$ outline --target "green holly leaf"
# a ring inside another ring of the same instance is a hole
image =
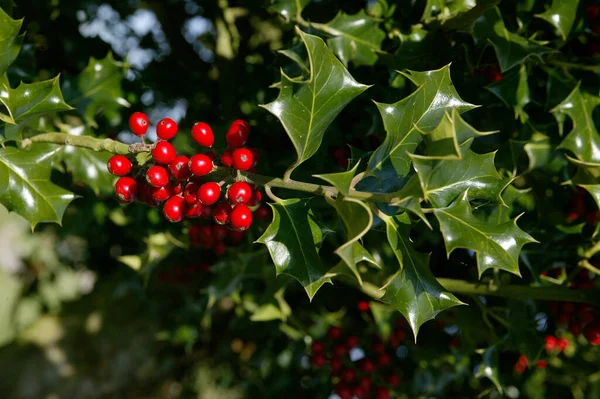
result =
[[[64,102],[59,83],[59,75],[56,78],[31,84],[21,83],[16,89],[12,89],[5,81],[0,88],[3,92],[0,96],[0,102],[7,108],[8,112],[9,121],[5,127],[5,140],[22,140],[22,127],[31,119],[46,114],[54,112],[65,111],[74,109]]]
[[[543,13],[534,15],[535,17],[543,19],[555,27],[557,34],[561,36],[565,41],[573,26],[576,16],[579,3],[579,0],[553,0],[551,6]]]
[[[392,217],[384,217],[388,240],[400,265],[400,269],[383,288],[385,293],[381,300],[390,304],[403,314],[408,321],[413,331],[416,340],[420,326],[427,321],[435,318],[440,312],[463,303],[439,284],[429,269],[429,255],[416,251],[410,239],[411,222],[409,216],[405,213]]]
[[[266,245],[276,268],[277,275],[282,274],[287,274],[299,281],[304,287],[311,300],[321,286],[325,283],[331,283],[330,278],[323,278],[329,269],[322,262],[317,252],[328,231],[321,224],[317,222],[311,210],[307,199],[290,199],[270,204],[273,212],[273,220],[264,233],[257,241]]]
[[[543,55],[553,51],[552,49],[537,44],[515,33],[509,32],[506,28],[500,12],[499,8],[495,7],[476,20],[472,32],[476,42],[479,45],[484,45],[491,42],[494,47],[499,63],[500,67],[503,72],[521,63],[530,57],[535,56],[539,58]]]
[[[503,393],[503,384],[500,378],[499,371],[499,349],[498,345],[494,345],[483,350],[478,351],[482,356],[482,361],[476,367],[475,377],[480,378],[484,377],[489,379],[496,387],[500,393]]]
[[[473,214],[468,201],[468,195],[466,191],[463,196],[446,208],[435,208],[434,213],[440,224],[441,231],[443,235],[448,257],[455,248],[465,248],[475,251],[478,267],[479,277],[488,269],[497,268],[520,276],[518,261],[521,249],[526,243],[538,242],[518,227],[516,223],[517,218],[511,221],[499,224],[491,224],[477,219]]]
[[[331,184],[344,196],[349,196],[352,181],[358,169],[360,161],[355,164],[351,170],[346,171],[337,173],[323,174],[313,176],[324,180]]]
[[[509,222],[512,215],[517,204],[530,210],[533,210],[534,200],[531,190],[531,188],[521,190],[509,184],[502,193],[502,204],[497,204],[487,218],[490,223],[499,224]]]
[[[475,6],[475,2],[467,0],[458,0],[454,1],[442,0],[427,0],[427,2],[421,20],[427,23],[433,20],[445,21],[471,9]]]
[[[577,159],[570,158],[575,164],[597,166],[600,164],[600,138],[592,116],[595,107],[600,104],[600,97],[581,91],[579,83],[565,99],[552,110],[559,121],[564,120],[564,115],[569,116],[573,123],[573,129],[565,138],[557,148],[570,151]]]
[[[51,165],[52,158],[56,156],[59,148],[49,151],[45,148],[33,151],[24,151],[11,147],[0,149],[0,202],[10,210],[15,212],[24,217],[30,224],[33,230],[39,222],[52,222],[61,224],[63,214],[66,208],[75,197],[73,193],[63,189],[50,181]]]
[[[0,76],[4,75],[9,67],[17,58],[21,48],[25,35],[19,35],[22,26],[23,20],[14,20],[0,8]]]
[[[288,22],[296,20],[297,16],[312,0],[272,0],[268,10],[271,12],[278,13]]]
[[[127,69],[126,65],[120,62],[115,61],[110,51],[105,58],[98,60],[93,57],[90,58],[87,67],[77,76],[77,90],[73,95],[77,97],[69,101],[78,105],[79,109],[83,110],[83,114],[86,121],[94,123],[96,114],[100,111],[110,120],[113,125],[119,125],[121,122],[121,108],[124,106],[128,107],[129,103],[123,98],[123,92],[121,86],[121,82]]]
[[[349,15],[342,12],[338,13],[335,18],[326,24],[319,24],[317,28],[335,37],[327,39],[327,44],[333,52],[347,66],[350,61],[353,61],[356,66],[367,65],[374,65],[378,58],[377,53],[381,51],[381,45],[386,36],[385,32],[379,29],[379,21],[366,14],[363,9],[358,13],[353,15]]]
[[[518,72],[516,68],[503,75],[502,79],[491,84],[485,87],[491,92],[503,101],[508,106],[514,109],[515,119],[519,118],[519,120],[523,123],[529,118],[524,111],[524,107],[531,102],[527,77],[528,79],[527,69],[525,65],[521,65]]]
[[[421,134],[433,130],[440,122],[444,116],[445,112],[455,109],[460,113],[471,109],[475,106],[462,100],[456,91],[450,77],[449,65],[438,70],[422,72],[410,71],[402,74],[413,82],[418,88],[409,96],[398,102],[391,104],[376,103],[383,120],[386,133],[386,138],[379,148],[374,151],[369,161],[366,175],[375,175],[381,179],[406,176],[410,170],[411,161],[407,153],[413,153],[422,139]]]
[[[508,305],[509,307],[509,321],[510,325],[509,334],[509,339],[517,350],[527,358],[530,364],[534,364],[538,359],[544,347],[544,339],[538,332],[536,328],[535,313],[529,310],[527,305],[524,301],[511,300]]]
[[[496,131],[484,132],[480,132],[465,122],[456,109],[452,109],[452,113],[446,112],[438,126],[424,135],[424,141],[427,147],[427,157],[431,159],[462,159],[462,153],[459,147],[469,139],[497,133]]]
[[[501,177],[497,171],[494,164],[495,153],[477,154],[470,150],[473,139],[469,139],[458,147],[463,159],[433,159],[425,156],[411,155],[412,162],[420,182],[424,198],[430,202],[434,207],[446,207],[455,199],[468,189],[468,199],[478,198],[501,201],[500,194],[508,182]]]
[[[356,82],[340,61],[333,54],[319,37],[307,34],[297,29],[308,51],[311,71],[310,79],[304,82],[294,81],[282,73],[279,97],[275,101],[262,106],[279,119],[291,140],[296,150],[298,159],[286,172],[286,176],[290,176],[293,170],[316,153],[321,144],[326,129],[335,118],[349,102],[369,87]]]

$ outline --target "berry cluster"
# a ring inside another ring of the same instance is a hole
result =
[[[472,68],[472,72],[474,76],[482,78],[486,82],[494,82],[498,81],[502,79],[502,73],[500,69],[497,65],[480,65],[482,66]]]
[[[582,219],[586,221],[586,223],[593,225],[597,223],[600,216],[600,212],[598,210],[591,197],[584,188],[578,187],[572,200],[567,208],[566,216],[567,222],[574,222]]]
[[[121,155],[112,156],[108,162],[108,172],[120,177],[116,183],[115,190],[120,201],[127,204],[137,200],[157,208],[163,202],[162,210],[166,219],[172,222],[179,222],[186,218],[211,218],[222,227],[212,227],[211,232],[221,245],[228,233],[225,226],[234,231],[242,231],[248,229],[252,222],[252,208],[258,208],[263,195],[255,187],[243,181],[235,181],[224,189],[227,182],[218,182],[207,180],[208,175],[214,170],[216,157],[213,151],[195,154],[190,157],[177,154],[173,145],[169,141],[177,135],[178,127],[176,122],[168,118],[161,119],[156,128],[158,140],[151,148],[152,163],[135,167],[128,157]],[[230,148],[223,153],[220,159],[222,165],[243,171],[252,171],[258,160],[258,150],[244,147],[251,132],[247,122],[238,119],[231,124],[226,134],[226,140]],[[201,146],[211,148],[214,143],[214,135],[210,126],[203,122],[197,122],[192,126],[191,133],[193,140]],[[137,111],[129,118],[129,125],[134,134],[143,138],[149,127],[147,115]],[[218,247],[215,252],[224,252],[224,244]],[[265,217],[265,208],[260,211],[260,219]]]
[[[385,344],[379,337],[361,338],[355,334],[345,337],[341,328],[333,326],[328,330],[326,339],[322,341],[318,340],[313,341],[310,360],[313,367],[317,369],[327,369],[335,385],[335,391],[341,399],[362,398],[389,399],[391,394],[391,390],[399,386],[401,379],[399,375],[393,372],[393,362],[395,358],[395,350],[405,338],[404,321],[399,319],[395,330]],[[362,350],[365,356],[354,360],[351,356],[351,351],[358,348]],[[364,304],[359,304],[359,308],[365,308]],[[370,341],[369,345],[362,341]]]
[[[524,372],[528,366],[529,362],[526,356],[522,354],[521,354],[518,359],[514,366],[514,369],[515,373],[519,374],[519,375],[524,373]],[[547,361],[543,360],[538,360],[540,361],[536,362],[536,367],[542,369],[542,368],[546,368],[548,365]]]

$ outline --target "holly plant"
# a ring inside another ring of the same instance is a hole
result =
[[[239,1],[104,2],[78,0],[71,5],[52,3],[35,12],[24,4],[0,1],[0,203],[4,207],[0,224],[26,237],[7,236],[7,242],[49,242],[45,250],[20,252],[14,268],[0,263],[0,287],[10,298],[0,310],[7,331],[0,332],[0,345],[16,350],[17,341],[43,346],[59,376],[28,391],[10,378],[0,385],[12,397],[47,397],[57,385],[67,397],[95,397],[75,380],[85,379],[90,366],[56,353],[62,342],[36,330],[40,323],[64,323],[85,316],[80,328],[93,335],[111,323],[114,337],[145,342],[133,356],[146,368],[127,367],[122,382],[139,375],[137,384],[96,385],[110,397],[143,395],[170,381],[169,397],[243,397],[388,398],[463,397],[594,398],[600,396],[600,132],[600,5],[585,0],[512,2],[496,0],[358,1],[271,0],[249,5]],[[87,290],[63,291],[84,270],[96,277]],[[83,245],[81,258],[67,260],[74,237]],[[0,361],[19,358],[0,349]],[[207,380],[217,393],[207,394]]]

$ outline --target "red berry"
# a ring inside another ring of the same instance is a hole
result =
[[[223,241],[219,241],[215,243],[212,249],[216,256],[222,256],[225,254],[226,250],[226,246],[224,242]]]
[[[183,196],[186,202],[187,203],[191,205],[191,204],[197,203],[198,199],[197,193],[198,194],[199,187],[196,183],[190,182],[185,187]]]
[[[238,230],[245,230],[249,228],[252,222],[252,213],[250,209],[246,205],[242,204],[238,204],[231,210],[230,217],[230,224],[233,229]]]
[[[244,239],[245,235],[245,231],[231,230],[229,232],[229,237],[231,242],[234,243],[238,243],[242,241]]]
[[[152,156],[155,162],[161,164],[169,164],[174,161],[177,157],[176,151],[174,147],[171,143],[164,141],[158,141],[152,151]]]
[[[231,211],[231,205],[226,202],[221,202],[214,207],[213,212],[213,218],[216,223],[222,224],[226,224],[229,222]]]
[[[547,361],[543,360],[539,360],[536,364],[537,368],[542,368],[542,369],[547,367],[548,364]]]
[[[349,383],[351,383],[354,379],[356,375],[354,370],[352,369],[344,369],[341,373],[341,378],[344,382]]]
[[[131,171],[132,165],[131,161],[126,157],[122,155],[113,155],[109,160],[107,164],[108,171],[112,174],[116,176],[125,176]]]
[[[341,360],[337,358],[332,358],[330,362],[330,367],[332,371],[333,372],[337,372],[341,370],[342,364]]]
[[[250,126],[247,121],[239,119],[232,122],[232,125],[239,124],[237,125],[241,125],[247,129],[250,130]]]
[[[189,179],[191,173],[189,169],[189,158],[185,156],[177,156],[169,165],[169,169],[172,175],[176,180],[180,181]]]
[[[138,136],[143,136],[147,132],[149,125],[149,121],[147,116],[143,113],[139,112],[135,112],[130,116],[129,121],[129,125],[132,133]]]
[[[597,317],[594,310],[591,306],[587,305],[580,305],[578,309],[578,314],[579,320],[583,323],[588,323],[594,321]]]
[[[250,132],[249,128],[239,123],[234,122],[227,131],[226,136],[226,140],[228,144],[231,148],[238,148],[243,146],[247,142]]]
[[[342,334],[342,329],[336,326],[333,326],[329,328],[327,332],[327,336],[332,340],[336,340],[340,338]]]
[[[528,360],[526,356],[522,354],[521,354],[518,359],[517,364],[524,365],[522,366],[527,366],[528,364]]]
[[[224,166],[231,167],[233,164],[233,154],[232,150],[226,150],[221,156],[221,162]]]
[[[270,210],[268,206],[262,205],[256,211],[256,217],[260,220],[264,221],[269,219],[270,217]]]
[[[214,224],[213,226],[212,224],[212,233],[214,240],[218,241],[222,241],[226,239],[228,235],[228,231],[226,227],[223,226],[218,224]]]
[[[405,331],[401,329],[398,329],[394,331],[393,336],[400,341],[402,341],[405,339],[406,335]]]
[[[390,391],[386,388],[380,387],[376,389],[375,394],[376,399],[389,399],[390,397]]]
[[[249,170],[253,165],[253,157],[252,153],[249,149],[245,148],[238,148],[233,151],[233,167],[238,170],[245,171]]]
[[[367,391],[371,389],[372,385],[372,379],[366,376],[362,376],[358,381],[357,385]]]
[[[545,339],[545,347],[546,351],[550,351],[554,350],[557,346],[557,338],[553,336],[546,336]]]
[[[347,386],[338,384],[338,386],[336,386],[336,392],[340,399],[350,399],[353,397],[353,393],[351,389]]]
[[[345,345],[341,344],[337,345],[336,345],[333,350],[333,356],[337,358],[341,358],[342,357],[347,353],[347,349]]]
[[[581,323],[579,322],[572,322],[569,326],[569,330],[574,336],[578,336],[582,333],[583,329],[583,327]]]
[[[146,181],[142,179],[136,180],[137,186],[137,197],[139,201],[144,203],[152,207],[156,207],[161,203],[153,198],[151,190],[155,188],[148,185]]]
[[[401,380],[401,379],[398,375],[394,374],[392,374],[387,377],[386,382],[395,388],[396,387],[400,384]]]
[[[252,195],[251,198],[248,203],[248,206],[253,207],[257,206],[261,201],[262,200],[262,196],[261,192],[255,189],[255,190],[252,191]]]
[[[200,201],[205,205],[212,205],[217,202],[220,196],[221,192],[221,188],[219,184],[215,182],[209,182],[202,184],[199,189],[197,194]]]
[[[324,344],[320,341],[316,340],[312,342],[311,351],[314,353],[322,353],[324,349]]]
[[[230,202],[234,204],[245,204],[251,199],[252,195],[252,190],[249,184],[245,182],[235,182],[229,187],[227,192],[227,196]]]
[[[357,306],[360,312],[368,312],[370,307],[368,302],[366,301],[359,301]]]
[[[191,133],[192,137],[199,145],[210,148],[214,145],[214,135],[212,130],[210,126],[203,122],[197,122],[192,126]]]
[[[354,397],[356,397],[360,399],[369,397],[370,395],[370,391],[368,390],[366,390],[362,387],[358,385],[355,385],[353,389],[353,393]]]
[[[311,362],[316,368],[320,368],[324,366],[326,362],[326,359],[324,355],[319,353],[318,354],[314,354],[311,358]]]
[[[372,345],[374,346],[372,347],[373,351],[374,352],[380,354],[380,353],[384,353],[385,349],[385,348],[382,342],[378,342]]]
[[[168,173],[164,167],[158,166],[152,166],[147,170],[146,175],[146,181],[153,187],[162,187],[166,185],[169,181],[169,177]]]
[[[593,21],[594,20],[600,19],[600,5],[591,5],[586,9],[585,14],[586,18]]]
[[[362,359],[360,363],[360,368],[363,372],[367,373],[371,373],[373,372],[375,368],[375,364],[369,359]]]
[[[197,176],[203,176],[208,174],[212,171],[213,167],[213,163],[211,159],[207,155],[203,154],[196,154],[191,157],[189,162],[189,166],[191,173]]]
[[[150,190],[151,197],[155,200],[160,202],[165,201],[169,198],[174,195],[173,189],[173,185],[169,182],[168,184],[162,187],[151,187]]]
[[[202,218],[208,219],[212,218],[213,212],[213,207],[211,206],[203,206],[202,212],[200,216]]]
[[[600,345],[600,323],[599,321],[595,321],[586,325],[583,332],[584,336],[588,341],[590,343],[593,345]]]
[[[166,201],[163,207],[163,213],[166,219],[172,222],[179,222],[183,219],[185,211],[185,200],[180,196],[173,196]]]
[[[346,343],[347,347],[351,349],[356,347],[359,345],[360,341],[359,337],[355,335],[351,335],[346,339]]]
[[[157,135],[159,139],[165,140],[169,140],[175,137],[178,131],[178,126],[176,122],[169,118],[164,118],[158,122],[156,129]]]
[[[137,193],[137,183],[133,178],[129,177],[122,177],[117,180],[115,185],[115,189],[117,196],[119,200],[125,203],[130,203],[134,201],[136,197]]]
[[[391,362],[391,358],[388,354],[384,353],[382,354],[380,354],[377,360],[378,365],[382,367],[388,367]]]
[[[214,242],[214,238],[212,233],[212,229],[210,225],[203,225],[198,228],[198,235],[199,239],[203,245],[203,246],[207,247],[212,246]]]
[[[188,204],[186,208],[185,215],[188,218],[197,218],[201,216],[203,205],[198,201],[192,204]]]
[[[559,338],[557,342],[557,345],[561,351],[563,351],[568,347],[569,343],[565,338]]]
[[[252,167],[256,166],[257,165],[260,158],[260,154],[257,148],[248,148],[252,154],[253,158],[253,162]]]

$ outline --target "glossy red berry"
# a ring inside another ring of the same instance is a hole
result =
[[[252,190],[249,184],[245,182],[234,182],[228,189],[227,193],[227,197],[232,204],[246,204],[251,199],[252,195]]]
[[[169,175],[165,168],[158,166],[152,166],[147,170],[146,175],[146,181],[153,187],[162,187],[166,185],[169,181]]]
[[[143,113],[139,112],[135,112],[130,116],[129,121],[129,125],[132,133],[138,136],[143,136],[147,132],[149,125],[149,121],[147,116]]]
[[[333,350],[333,356],[337,358],[341,358],[342,357],[346,354],[348,350],[345,345],[341,344],[337,345],[336,345]]]
[[[193,125],[191,131],[191,135],[195,142],[202,146],[210,148],[214,145],[214,135],[212,130],[210,126],[203,122],[198,122]]]
[[[557,345],[560,350],[563,351],[569,346],[569,341],[564,338],[559,338],[557,342]]]
[[[186,180],[191,176],[191,172],[189,168],[189,158],[185,156],[177,156],[169,165],[169,169],[171,174],[175,179],[179,181]]]
[[[197,218],[201,216],[203,205],[198,201],[190,205],[189,203],[186,207],[185,216],[185,217],[190,218]]]
[[[336,340],[340,338],[342,334],[342,329],[336,326],[333,326],[328,329],[327,334],[328,338],[332,340]]]
[[[242,124],[234,122],[227,131],[226,136],[226,140],[228,144],[231,148],[239,148],[243,146],[247,141],[249,136],[250,130],[249,128]]]
[[[248,122],[244,120],[239,119],[234,121],[233,121],[231,125],[237,125],[235,124],[241,125],[247,129],[250,130],[250,126]]]
[[[346,346],[350,349],[357,347],[360,343],[360,339],[359,337],[355,335],[350,335],[346,340]]]
[[[183,196],[187,204],[193,204],[197,202],[198,198],[197,194],[199,189],[199,187],[196,183],[190,182],[185,187]]]
[[[326,359],[324,355],[320,353],[316,353],[318,354],[314,354],[311,358],[311,363],[312,363],[314,367],[319,368],[323,367],[325,365],[326,361]]]
[[[233,167],[238,170],[245,171],[249,170],[253,165],[253,154],[249,149],[245,148],[238,148],[233,151]]]
[[[163,213],[166,219],[172,222],[179,222],[183,219],[185,212],[185,200],[180,196],[173,196],[166,201],[163,207]]]
[[[211,159],[207,155],[203,154],[196,154],[191,157],[189,162],[189,166],[191,173],[197,176],[204,176],[208,174],[212,171],[213,167],[213,163]]]
[[[246,205],[242,204],[238,204],[231,210],[230,217],[230,224],[233,229],[238,230],[246,230],[251,226],[252,222],[252,213],[250,209]]]
[[[599,321],[595,321],[586,325],[583,332],[584,336],[588,341],[590,344],[595,345],[600,345],[600,323]]]
[[[232,150],[225,150],[221,156],[221,163],[225,166],[229,167],[233,166],[233,154]]]
[[[372,373],[375,369],[375,365],[372,360],[368,359],[363,359],[360,361],[360,365],[359,365],[361,370],[366,373]]]
[[[131,161],[126,157],[122,155],[113,155],[109,160],[107,164],[108,171],[112,174],[116,176],[125,176],[131,171],[132,165]]]
[[[375,394],[375,398],[378,399],[389,399],[390,397],[390,392],[387,388],[381,387],[380,387],[376,389]]]
[[[324,349],[324,345],[321,341],[317,340],[314,340],[311,347],[311,351],[314,353],[322,353]]]
[[[215,182],[207,182],[200,186],[197,194],[200,201],[205,205],[212,205],[217,202],[220,196],[221,192],[221,188],[219,184]]]
[[[341,373],[341,380],[347,383],[351,383],[354,379],[356,375],[355,371],[352,369],[344,369]]]
[[[382,354],[380,354],[377,360],[378,365],[382,367],[388,367],[391,362],[391,358],[388,354],[384,353]]]
[[[545,339],[545,347],[546,351],[550,351],[554,350],[557,346],[557,338],[553,336],[546,336]]]
[[[224,242],[222,241],[217,241],[213,246],[213,252],[218,256],[222,256],[225,254],[226,250],[226,246]]]
[[[386,379],[386,382],[395,388],[396,387],[400,384],[401,380],[401,379],[398,375],[394,374],[390,374]]]
[[[270,217],[270,210],[268,206],[263,205],[259,207],[255,212],[257,219],[263,221],[268,220]]]
[[[222,241],[226,239],[228,235],[228,229],[222,225],[218,224],[215,224],[211,226],[212,230],[212,233],[214,240],[218,241]]]
[[[202,218],[208,219],[212,218],[213,212],[213,207],[211,206],[203,206],[202,212],[200,216]]]
[[[133,178],[129,177],[122,177],[117,180],[115,185],[115,189],[117,196],[119,200],[125,203],[130,203],[134,201],[137,195],[137,182]]]
[[[262,195],[260,191],[256,190],[253,190],[251,199],[249,201],[247,205],[251,207],[255,207],[256,206],[260,203],[262,199]]]
[[[231,205],[226,202],[222,202],[218,204],[213,208],[213,218],[216,223],[222,224],[226,224],[229,222],[231,211]]]
[[[174,195],[174,191],[173,186],[171,183],[169,183],[162,187],[151,187],[150,189],[150,193],[153,199],[160,202],[165,201]]]
[[[178,126],[176,122],[169,118],[164,118],[158,122],[156,129],[157,135],[159,139],[165,140],[169,140],[175,137],[178,131]]]
[[[359,301],[357,305],[359,311],[364,312],[370,311],[369,310],[370,307],[368,302],[366,301]]]
[[[177,156],[176,151],[174,147],[171,143],[165,141],[161,141],[156,143],[155,147],[152,150],[151,154],[154,161],[159,164],[167,165],[174,161]]]
[[[152,207],[157,207],[160,203],[159,201],[155,200],[152,196],[151,190],[154,189],[142,178],[136,179],[137,189],[137,199],[141,202],[146,204]]]
[[[260,158],[260,154],[257,148],[248,148],[252,154],[253,158],[253,163],[252,167],[256,166],[257,165]]]

